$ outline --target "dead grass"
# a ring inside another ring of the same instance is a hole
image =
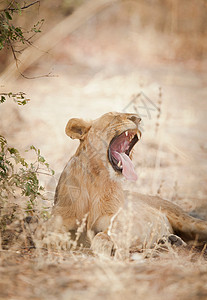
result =
[[[83,253],[79,253],[53,252],[47,253],[43,251],[40,252],[32,251],[1,252],[1,282],[0,295],[1,299],[92,299],[134,299],[134,297],[144,299],[187,299],[206,299],[207,293],[206,279],[207,280],[206,262],[201,258],[193,262],[190,255],[181,255],[174,257],[169,254],[161,258],[153,259],[144,259],[138,255],[134,261],[119,262],[119,261],[99,259]]]

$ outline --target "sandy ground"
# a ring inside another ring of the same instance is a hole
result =
[[[207,293],[206,279],[207,279],[206,265],[203,260],[193,261],[188,257],[182,256],[178,257],[172,253],[161,259],[150,259],[144,260],[138,255],[134,261],[123,262],[91,257],[82,253],[73,255],[61,252],[48,254],[40,253],[35,255],[27,251],[22,253],[8,253],[2,255],[1,268],[0,299],[16,299],[20,300],[27,299],[58,299],[62,300],[75,299],[131,299],[148,299],[152,300],[161,299],[168,299],[172,300],[179,299],[195,299],[202,300],[206,299]]]

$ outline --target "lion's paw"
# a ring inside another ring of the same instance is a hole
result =
[[[94,237],[91,244],[91,248],[95,254],[99,255],[103,255],[108,257],[113,256],[114,256],[115,252],[114,245],[110,238],[106,233],[102,232],[100,232]]]
[[[173,245],[177,247],[184,246],[186,246],[186,244],[179,236],[172,234],[168,236],[168,241],[173,247]]]
[[[165,245],[166,247],[168,243],[169,245],[177,247],[186,246],[186,243],[178,236],[174,234],[170,234],[169,236],[164,236],[158,241],[158,245],[160,245],[164,247]]]

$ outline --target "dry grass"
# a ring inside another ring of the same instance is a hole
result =
[[[175,256],[170,253],[164,257],[155,259],[153,258],[143,259],[141,255],[134,256],[134,261],[127,261],[123,262],[98,258],[82,253],[53,252],[47,253],[43,251],[27,251],[1,252],[1,299],[67,299],[134,299],[134,297],[145,299],[187,299],[206,299],[207,293],[206,279],[207,280],[206,262],[201,258],[193,262],[191,255],[183,255]]]

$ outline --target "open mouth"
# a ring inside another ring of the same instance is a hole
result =
[[[141,137],[141,132],[136,130],[128,130],[123,132],[123,133],[116,137],[114,137],[110,143],[108,150],[108,157],[111,164],[115,171],[118,172],[122,173],[126,179],[133,181],[137,181],[137,176],[135,172],[133,164],[130,158],[130,154],[132,149],[137,142],[138,142]]]

